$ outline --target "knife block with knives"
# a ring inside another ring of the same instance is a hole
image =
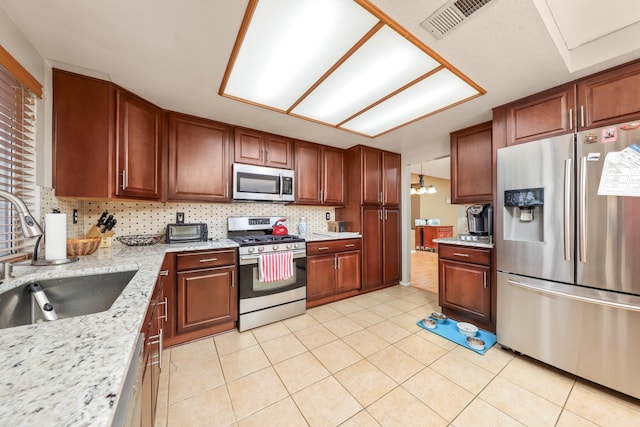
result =
[[[108,211],[104,211],[98,221],[96,225],[92,225],[89,231],[87,232],[86,237],[99,237],[102,239],[99,247],[102,248],[111,246],[112,238],[115,233],[112,229],[118,221],[112,215],[108,215]]]

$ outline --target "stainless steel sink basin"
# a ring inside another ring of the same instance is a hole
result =
[[[28,288],[31,283],[39,283],[48,298],[59,319],[72,317],[101,312],[109,309],[130,281],[137,271],[136,270],[92,275],[53,279],[35,280],[0,294],[0,329],[35,323],[44,320],[42,312]]]

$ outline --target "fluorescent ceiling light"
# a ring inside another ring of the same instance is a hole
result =
[[[375,8],[366,0],[272,0],[266,1],[250,0],[220,91],[221,95],[371,137],[375,137],[398,127],[485,93],[483,89],[464,76]]]

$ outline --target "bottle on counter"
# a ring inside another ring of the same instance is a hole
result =
[[[299,221],[298,228],[298,234],[301,236],[305,236],[307,232],[307,225],[305,217],[301,217]]]

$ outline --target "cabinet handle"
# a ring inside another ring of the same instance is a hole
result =
[[[229,193],[228,190],[228,184],[229,186],[228,182],[226,183],[225,184],[224,197],[227,198]]]
[[[453,254],[454,256],[465,257],[469,257],[469,255],[467,254],[454,252]]]
[[[168,320],[167,297],[166,298],[165,296],[164,301],[158,302],[158,305],[163,305],[164,307],[164,314],[161,316],[157,318],[158,320],[162,319],[166,321]]]
[[[318,248],[319,252],[321,250],[327,250],[330,248],[328,247],[320,247]]]
[[[163,341],[163,331],[164,330],[160,329],[159,334],[154,336],[149,337],[150,341],[148,343],[149,347],[151,345],[158,344],[159,346],[159,352],[158,361],[149,363],[148,366],[153,366],[151,365],[159,364],[160,368],[162,367],[162,363]]]
[[[269,159],[268,158],[269,153],[268,150],[265,149],[264,152],[265,163],[268,163]]]
[[[581,113],[581,126],[583,129],[585,125],[584,116],[584,106],[582,106],[580,107]]]
[[[383,202],[383,194],[381,191],[379,194],[379,202]]]
[[[121,185],[122,190],[125,190],[128,185],[127,173],[125,169],[123,169],[122,172],[122,187]]]
[[[337,268],[335,269],[340,269],[340,258],[338,257],[336,257],[337,264]]]
[[[159,276],[168,276],[169,272],[169,270],[162,270],[159,272]]]
[[[232,288],[235,288],[235,271],[231,271],[231,284]]]
[[[343,246],[346,248],[353,247],[356,245],[354,244],[347,244]]]
[[[573,113],[571,107],[569,110],[569,129],[572,130],[573,128]]]
[[[200,263],[213,262],[218,260],[218,258],[210,258],[208,259],[200,259],[199,261]]]
[[[484,277],[483,278],[484,289],[488,288],[487,287],[487,275],[486,271],[484,272],[483,273]]]
[[[383,219],[383,215],[382,210],[378,210],[379,218],[379,220],[382,220]]]
[[[324,190],[320,190],[320,200],[322,203],[325,199],[324,198]]]
[[[387,220],[388,218],[388,212],[385,208],[384,210],[384,220]]]
[[[333,267],[335,271],[337,268],[337,259],[334,255],[333,263]]]

